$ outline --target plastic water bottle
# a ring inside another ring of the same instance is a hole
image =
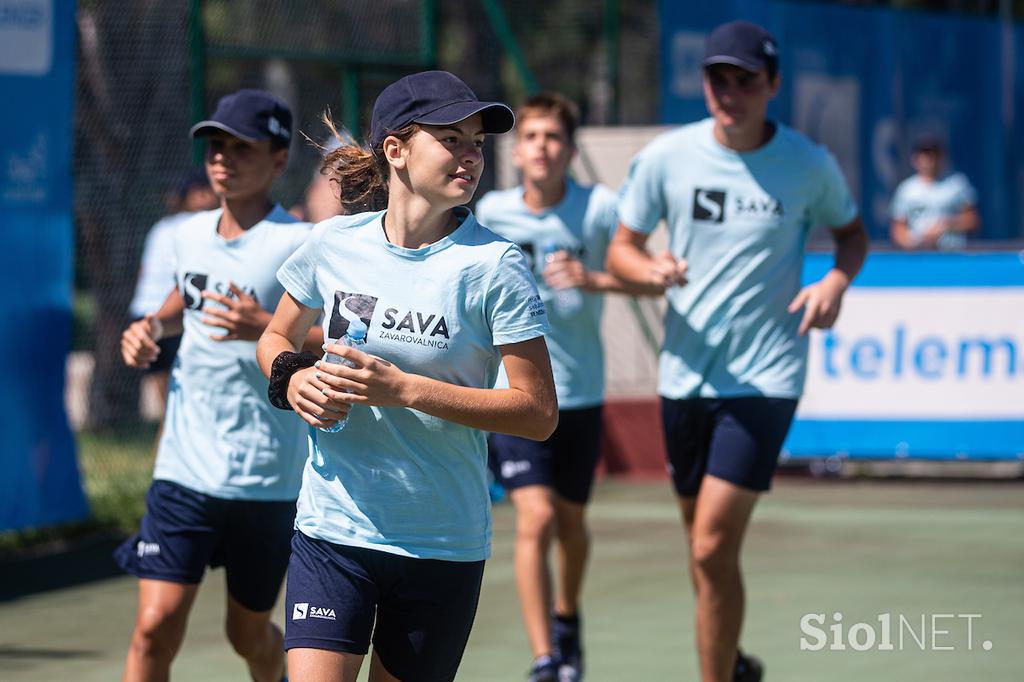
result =
[[[348,328],[344,335],[338,340],[328,339],[327,344],[335,343],[355,348],[365,345],[366,341],[367,326],[360,320],[350,320]],[[332,433],[340,432],[346,426],[350,412],[341,419],[329,426],[319,427],[321,431]],[[337,364],[343,364],[350,367],[355,367],[354,363],[343,358],[338,354],[326,352],[322,361]]]
[[[559,316],[564,317],[572,316],[581,309],[583,302],[583,295],[579,288],[573,287],[565,289],[551,289],[552,296],[551,305]],[[545,267],[553,261],[556,253],[565,250],[553,241],[547,241],[543,247],[543,254]]]

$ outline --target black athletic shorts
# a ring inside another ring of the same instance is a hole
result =
[[[530,485],[541,485],[553,488],[564,499],[584,505],[589,499],[600,450],[602,430],[602,406],[588,408],[560,410],[558,427],[546,441],[535,441],[510,435],[492,434],[489,438],[489,466],[497,481],[510,490]]]
[[[365,655],[372,640],[375,651],[387,671],[404,682],[454,680],[475,618],[484,568],[484,561],[461,562],[414,558],[377,550],[336,544],[308,537],[299,531],[295,533],[287,580],[285,649],[310,648]]]
[[[228,591],[244,608],[259,612],[272,610],[282,584],[289,559],[291,538],[294,533],[295,501],[232,500],[212,497],[165,480],[154,480],[147,494],[145,514],[138,533],[123,543],[115,552],[115,560],[123,570],[138,577],[187,584],[199,584],[207,567],[225,567]]]
[[[696,496],[705,473],[754,491],[769,491],[781,448],[791,425],[798,401],[794,399],[759,397],[741,397],[716,399],[700,398],[678,400],[662,398],[662,417],[670,471],[677,494],[684,497]]]

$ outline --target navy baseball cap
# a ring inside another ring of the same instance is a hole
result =
[[[771,75],[778,71],[778,45],[774,37],[763,27],[744,21],[734,21],[717,27],[707,36],[703,66],[717,64],[731,64],[755,73],[766,67]]]
[[[220,99],[213,114],[209,119],[198,122],[190,130],[190,136],[195,137],[205,136],[214,130],[221,130],[248,142],[254,142],[266,139],[276,140],[284,146],[288,145],[291,139],[292,115],[288,106],[275,97],[264,91],[255,89],[244,89],[224,96]]]
[[[451,73],[444,71],[426,71],[404,77],[388,86],[380,93],[375,102],[372,115],[369,141],[371,148],[376,148],[388,135],[413,123],[433,125],[445,125],[457,123],[477,113],[481,113],[485,133],[505,133],[512,129],[516,118],[509,107],[501,103],[480,101],[468,85]]]

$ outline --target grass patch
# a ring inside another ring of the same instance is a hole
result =
[[[99,526],[129,532],[137,528],[145,507],[145,494],[151,482],[155,451],[156,424],[145,424],[129,431],[82,433],[78,436],[79,460],[85,491],[91,508],[93,521]]]

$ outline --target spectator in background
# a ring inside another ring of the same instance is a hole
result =
[[[133,298],[129,306],[131,317],[135,320],[142,319],[146,314],[159,310],[171,290],[175,288],[173,252],[174,246],[174,236],[177,226],[199,211],[211,210],[219,206],[219,200],[211,187],[204,168],[190,168],[181,178],[167,202],[168,214],[153,225],[147,235],[141,260],[138,278]],[[161,402],[162,415],[167,392],[169,374],[182,336],[174,335],[159,340],[160,353],[145,372],[156,383]]]
[[[890,236],[895,244],[904,250],[955,250],[966,247],[967,235],[980,227],[980,220],[976,207],[976,192],[963,173],[945,173],[946,158],[941,140],[931,134],[917,138],[912,147],[911,164],[916,173],[902,182],[897,188],[892,202]]]

